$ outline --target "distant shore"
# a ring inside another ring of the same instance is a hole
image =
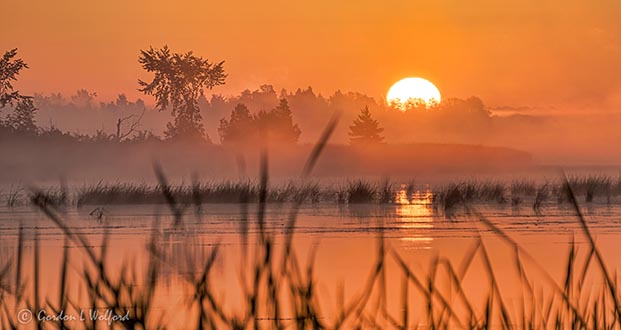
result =
[[[261,147],[236,148],[206,143],[154,142],[128,143],[106,143],[42,140],[5,140],[0,142],[0,183],[21,183],[33,184],[49,182],[58,182],[59,178],[91,182],[103,181],[148,181],[152,179],[152,164],[156,161],[162,164],[173,180],[197,175],[202,179],[233,179],[243,177],[257,177]],[[479,173],[521,171],[531,168],[535,165],[530,154],[516,149],[471,145],[416,143],[412,144],[386,144],[371,146],[328,145],[313,174],[317,177],[405,177],[475,172]],[[298,176],[313,145],[275,145],[267,148],[271,176],[275,178],[294,178]]]

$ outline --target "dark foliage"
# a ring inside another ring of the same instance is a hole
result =
[[[292,113],[290,108],[286,99],[281,99],[279,105],[269,111],[260,111],[257,115],[252,115],[247,107],[243,104],[238,104],[232,112],[229,120],[225,119],[221,119],[218,130],[223,144],[228,144],[242,146],[251,142],[255,142],[259,138],[275,143],[293,144],[298,141],[301,131],[297,124],[293,123]]]
[[[385,130],[379,126],[379,122],[372,118],[368,106],[366,106],[362,110],[357,119],[356,118],[350,128],[349,135],[351,144],[374,144],[383,143],[384,137],[379,135]]]
[[[295,143],[298,141],[301,131],[298,126],[299,125],[293,123],[292,113],[290,108],[286,99],[281,99],[277,107],[270,111],[262,111],[258,113],[255,119],[257,122],[260,134],[266,134],[268,139],[285,143]]]
[[[28,68],[28,66],[22,59],[16,58],[17,54],[17,49],[13,49],[6,52],[0,59],[0,109],[8,105],[13,105],[13,103],[20,100],[23,96],[13,88],[13,82],[17,80],[17,77],[22,69]]]
[[[220,124],[218,131],[220,135],[220,139],[223,144],[242,144],[255,139],[257,132],[255,121],[255,118],[251,115],[249,110],[244,104],[240,103],[234,109],[231,113],[230,119],[228,120],[224,118],[220,120]]]
[[[156,107],[160,110],[171,109],[172,115],[175,116],[174,123],[169,123],[165,133],[168,138],[189,138],[204,137],[205,133],[198,103],[199,97],[204,96],[204,90],[223,84],[226,77],[223,67],[224,61],[214,64],[189,52],[183,54],[171,52],[168,46],[158,49],[141,50],[139,62],[146,71],[155,73],[152,82],[139,81],[140,91],[146,94],[156,96]]]
[[[26,135],[35,135],[37,132],[37,128],[34,116],[37,109],[34,105],[31,97],[21,97],[17,102],[15,107],[12,113],[8,114],[4,120],[0,121],[0,128],[9,131],[9,134]]]
[[[5,119],[0,120],[0,136],[3,133],[16,134],[26,134],[30,135],[35,134],[37,129],[34,117],[36,109],[33,102],[32,97],[23,95],[14,88],[13,84],[22,69],[28,68],[28,66],[22,59],[16,58],[17,54],[17,49],[13,49],[4,53],[0,61],[0,110],[8,105],[14,107],[13,112],[7,115]]]

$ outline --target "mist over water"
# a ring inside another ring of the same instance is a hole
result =
[[[213,142],[220,143],[218,128],[222,119],[228,119],[236,105],[245,104],[252,114],[274,108],[282,98],[287,100],[291,109],[294,123],[301,127],[300,143],[314,143],[334,111],[342,111],[341,121],[332,138],[331,143],[345,144],[349,142],[348,132],[350,124],[364,107],[368,107],[383,129],[386,142],[392,144],[429,143],[454,144],[469,144],[512,148],[530,153],[539,164],[568,166],[577,165],[618,165],[621,161],[615,143],[621,136],[621,114],[611,110],[597,110],[578,112],[571,108],[548,111],[520,110],[515,111],[499,110],[486,106],[485,101],[477,98],[446,100],[444,108],[427,110],[413,109],[405,113],[386,106],[382,101],[360,93],[347,93],[337,92],[327,97],[316,93],[310,88],[279,92],[269,84],[254,90],[247,90],[237,95],[201,97],[199,103],[207,135]],[[132,114],[138,115],[146,108],[140,128],[161,135],[166,124],[171,118],[168,112],[155,111],[142,101],[128,100],[123,94],[115,101],[101,100],[83,89],[73,96],[53,95],[37,95],[34,102],[40,108],[36,115],[37,121],[43,128],[52,125],[64,131],[93,134],[99,130],[113,134],[118,119]]]
[[[91,3],[82,1],[47,3],[22,0],[0,10],[0,88],[0,329],[228,329],[232,330],[443,329],[621,329],[620,255],[618,249],[621,233],[621,111],[619,3],[604,2],[493,3],[390,1],[329,2],[145,1]]]

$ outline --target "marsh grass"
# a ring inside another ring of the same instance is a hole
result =
[[[346,199],[347,203],[352,204],[360,204],[371,203],[376,200],[376,196],[378,192],[378,187],[371,183],[367,181],[361,180],[354,180],[356,181],[349,182],[346,188]]]
[[[456,185],[445,191],[445,203],[461,203],[471,218],[479,222],[512,248],[516,276],[520,279],[522,290],[519,308],[510,308],[503,293],[504,289],[483,237],[476,240],[458,265],[440,256],[433,258],[426,272],[411,265],[385,241],[381,230],[378,234],[375,261],[366,277],[365,284],[349,297],[339,297],[335,307],[322,305],[314,261],[315,250],[310,251],[308,259],[302,263],[293,244],[297,207],[307,198],[299,197],[291,208],[283,245],[278,243],[278,237],[264,228],[269,185],[266,155],[257,194],[259,207],[253,216],[242,207],[243,216],[257,225],[260,230],[239,262],[243,299],[233,310],[224,307],[218,285],[218,277],[214,272],[214,265],[221,256],[219,243],[204,253],[196,253],[186,244],[172,251],[168,242],[177,236],[184,237],[183,220],[187,216],[182,203],[173,196],[162,169],[156,166],[161,193],[173,215],[173,223],[167,228],[154,220],[152,235],[146,247],[149,256],[143,270],[136,264],[126,263],[120,268],[108,268],[109,231],[103,233],[101,248],[94,248],[87,238],[68,225],[63,212],[44,192],[33,191],[31,202],[64,233],[65,241],[60,267],[58,297],[41,297],[41,272],[39,239],[35,229],[34,250],[30,261],[24,253],[23,228],[19,232],[16,252],[0,257],[1,322],[3,329],[21,328],[15,313],[22,308],[37,310],[42,308],[54,313],[85,305],[70,293],[73,286],[79,286],[87,292],[87,304],[93,308],[109,308],[120,314],[129,313],[129,320],[114,323],[112,328],[141,329],[165,328],[167,320],[154,303],[161,289],[162,274],[169,269],[189,287],[190,307],[195,318],[186,321],[185,328],[206,329],[502,329],[615,329],[621,327],[616,276],[608,269],[582,214],[571,184],[567,181],[568,201],[573,208],[589,247],[586,255],[579,255],[575,243],[571,243],[562,281],[558,282],[522,247],[496,225],[476,211],[467,201],[493,195],[494,189],[479,189],[474,185]],[[487,297],[483,302],[474,299],[463,285],[473,267],[480,267],[487,278],[479,280]],[[47,328],[67,329],[71,328],[98,329],[106,326],[88,319],[79,324],[68,324],[62,321],[47,324]],[[76,246],[86,257],[75,271],[79,279],[70,279],[70,265],[75,265],[76,255],[70,252],[69,246]],[[392,292],[387,289],[387,272],[398,274],[401,279],[401,289]],[[363,199],[378,191],[365,185],[352,185],[362,191]],[[33,262],[33,273],[28,276],[22,272],[24,262]],[[399,301],[398,313],[388,308],[388,301]],[[602,280],[603,285],[596,287],[587,286],[589,279]],[[182,271],[182,259],[193,266],[192,271]],[[250,241],[247,228],[239,231],[243,240]],[[531,276],[535,271],[543,275],[537,277]],[[546,189],[539,185],[537,194]]]
[[[575,195],[581,198],[587,203],[618,203],[621,195],[621,182],[618,177],[598,175],[568,177],[567,183],[548,181],[537,183],[529,180],[497,181],[473,180],[449,183],[430,188],[433,194],[434,209],[451,212],[464,203],[484,203],[502,205],[509,204],[516,209],[529,202],[537,213],[541,213],[550,202],[556,200],[557,204],[565,204],[569,202],[567,185],[572,186]],[[427,187],[415,185],[413,180],[405,183],[392,182],[386,179],[377,181],[361,179],[352,179],[340,184],[323,184],[318,181],[297,179],[270,185],[266,193],[266,201],[273,204],[296,203],[379,204],[411,203],[416,191],[426,191]],[[63,206],[75,205],[79,207],[91,206],[114,205],[163,204],[169,203],[159,184],[105,183],[101,182],[95,185],[80,187],[71,194],[64,183],[59,187],[51,187],[42,190],[50,205]],[[167,183],[168,192],[178,203],[186,206],[219,203],[259,203],[260,182],[251,180],[239,181],[212,181],[202,182],[194,177],[190,184],[177,184]],[[26,188],[14,184],[4,195],[4,204],[10,207],[22,206],[30,203]]]
[[[542,210],[543,207],[550,197],[550,187],[548,183],[546,183],[541,185],[537,188],[533,205],[533,209],[537,214],[541,214]]]
[[[484,238],[479,236],[458,264],[440,256],[433,257],[427,269],[412,265],[384,239],[383,224],[378,224],[376,250],[371,267],[366,274],[354,273],[350,275],[366,279],[356,292],[345,297],[343,288],[338,286],[335,304],[328,304],[322,297],[315,264],[316,244],[304,261],[299,257],[294,238],[298,211],[303,202],[318,200],[321,188],[307,180],[338,120],[334,117],[309,157],[300,177],[301,185],[270,189],[268,153],[262,152],[260,178],[257,184],[227,184],[205,187],[196,180],[188,187],[175,187],[170,184],[163,169],[156,164],[154,169],[158,183],[155,187],[133,186],[100,186],[82,192],[80,205],[105,197],[121,201],[126,194],[134,195],[134,201],[156,200],[169,208],[173,217],[172,224],[163,224],[156,216],[146,248],[147,258],[145,264],[126,261],[119,267],[109,267],[110,230],[105,228],[99,249],[87,237],[68,224],[64,206],[68,203],[67,189],[61,188],[59,193],[32,189],[29,201],[51,222],[61,230],[65,242],[60,267],[58,296],[41,297],[41,276],[49,271],[42,266],[38,229],[34,228],[34,246],[31,254],[25,254],[24,228],[20,226],[15,251],[0,254],[0,326],[4,329],[22,328],[16,312],[24,308],[36,311],[42,309],[55,313],[81,308],[110,309],[128,319],[107,324],[88,319],[69,324],[62,321],[45,323],[47,329],[168,329],[166,313],[155,303],[166,285],[164,275],[178,278],[187,292],[185,307],[191,315],[179,328],[187,329],[462,329],[621,329],[621,312],[616,274],[608,269],[579,206],[571,181],[565,177],[561,184],[587,242],[588,252],[579,254],[573,240],[567,255],[563,279],[558,283],[535,258],[494,223],[479,213],[473,205],[477,200],[505,203],[508,190],[512,198],[525,194],[535,194],[535,204],[541,209],[550,196],[550,184],[515,186],[507,186],[497,182],[467,182],[447,185],[432,196],[434,206],[449,211],[461,206],[466,217],[481,224],[509,246],[515,274],[519,281],[520,300],[509,305],[503,285]],[[244,250],[239,261],[241,300],[232,308],[225,305],[215,265],[222,256],[220,243],[197,253],[184,223],[192,204],[197,210],[209,198],[240,203],[240,236]],[[337,189],[337,198],[349,203],[394,202],[388,198],[394,191],[393,185],[357,180]],[[267,204],[282,202],[285,198],[291,203],[282,236],[270,231],[265,226]],[[465,282],[472,272],[485,277],[476,279],[485,299],[481,300],[466,287]],[[398,290],[389,290],[388,272],[401,280]],[[606,181],[596,181],[594,189],[585,182],[585,193],[597,191]],[[257,201],[256,213],[251,213],[247,203]],[[24,273],[24,263],[32,263],[32,274]],[[250,226],[256,226],[256,235],[249,235]],[[397,308],[389,308],[391,302],[398,303]],[[604,284],[591,287],[592,282]]]
[[[585,196],[585,202],[592,203],[597,194],[599,196],[603,195],[609,203],[613,194],[618,194],[618,191],[614,191],[613,186],[613,178],[601,175],[591,175],[593,176],[581,177],[572,177],[568,178],[569,185],[574,192],[574,194],[580,194]]]
[[[258,203],[261,185],[251,181],[238,182],[228,181],[215,183],[211,182],[195,182],[191,185],[168,185],[169,192],[180,204],[192,204],[197,205],[215,203],[239,203],[243,195],[245,203]],[[85,187],[77,192],[76,202],[77,206],[96,205],[125,205],[148,204],[167,204],[166,198],[161,194],[161,185],[110,184],[110,185],[99,184],[93,187]],[[267,201],[271,203],[291,203],[302,198],[304,203],[317,203],[332,198],[326,196],[331,192],[323,190],[317,182],[306,182],[302,183],[290,181],[283,184],[271,187],[267,193]]]
[[[24,191],[20,186],[16,185],[11,185],[6,197],[6,205],[10,208],[16,207],[21,205],[22,197],[22,195]]]

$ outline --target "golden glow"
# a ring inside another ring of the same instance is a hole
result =
[[[423,249],[430,249],[433,238],[429,232],[433,227],[433,216],[431,207],[432,199],[432,195],[431,191],[410,191],[406,185],[402,185],[401,189],[397,191],[396,198],[397,208],[396,213],[400,228],[411,230],[406,237],[401,238],[402,241],[407,242],[410,248]]]
[[[389,90],[386,98],[388,103],[401,111],[405,111],[413,107],[420,107],[421,105],[427,108],[439,103],[441,99],[441,95],[439,90],[434,84],[427,80],[422,78],[404,78],[393,85]]]

